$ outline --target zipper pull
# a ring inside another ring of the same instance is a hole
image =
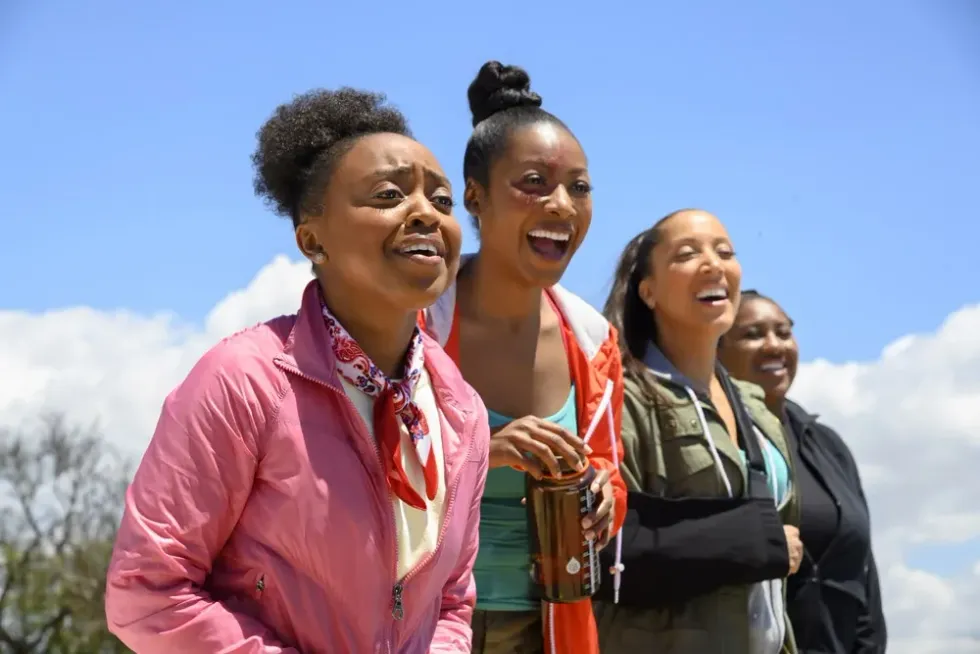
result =
[[[393,618],[397,621],[403,620],[404,615],[404,611],[402,599],[402,593],[403,587],[400,581],[393,588],[392,596],[393,604],[391,613]]]

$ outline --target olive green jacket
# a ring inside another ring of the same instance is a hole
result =
[[[668,497],[727,497],[728,490],[704,431],[690,388],[669,375],[649,376],[657,399],[653,402],[635,375],[626,373],[622,433],[625,455],[621,465],[621,472],[629,490]],[[669,609],[645,609],[615,605],[607,602],[595,603],[602,654],[753,654],[750,638],[749,601],[751,585],[722,587]],[[742,497],[746,484],[746,467],[739,449],[729,436],[721,418],[708,401],[698,401],[733,497]],[[732,379],[746,411],[760,433],[774,445],[784,457],[793,480],[792,460],[780,420],[766,409],[762,388]],[[781,654],[797,654],[790,621],[785,614],[785,583],[779,579],[768,592],[782,599],[781,612],[786,627]],[[784,523],[798,525],[798,499],[791,483],[789,496],[778,511]],[[624,577],[630,574],[628,567],[623,573]]]

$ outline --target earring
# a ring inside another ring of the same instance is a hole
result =
[[[322,252],[317,252],[311,256],[311,259],[314,264],[323,264],[326,260],[325,254]]]

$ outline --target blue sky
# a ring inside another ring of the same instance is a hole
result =
[[[716,213],[730,228],[745,272],[744,284],[776,297],[795,318],[804,359],[874,361],[887,343],[911,332],[933,332],[953,310],[980,301],[980,7],[975,0],[663,1],[423,3],[254,2],[0,0],[0,311],[88,306],[105,311],[167,312],[194,326],[229,292],[242,288],[278,253],[296,256],[289,223],[271,214],[253,194],[250,158],[257,130],[277,105],[310,88],[349,85],[386,92],[452,176],[460,200],[462,152],[471,128],[465,90],[481,64],[491,58],[525,66],[547,107],[571,126],[588,152],[595,191],[593,228],[563,282],[598,306],[603,301],[616,256],[630,237],[670,211],[695,205]],[[949,633],[961,632],[980,596],[975,576],[980,540],[963,536],[976,517],[972,477],[948,485],[951,469],[980,467],[972,413],[978,391],[975,313],[938,343],[924,342],[854,382],[851,365],[810,371],[811,389],[864,464],[888,470],[872,489],[878,554],[887,554],[888,609],[897,634],[913,635],[946,623]],[[152,354],[170,342],[144,323],[79,320],[78,330],[58,316],[21,320],[6,314],[11,337],[0,338],[0,420],[27,388],[42,387],[59,402],[105,415],[120,443],[148,436],[163,394],[184,374],[175,361],[192,346]],[[943,583],[924,578],[904,565],[949,576]],[[461,210],[469,249],[477,244]],[[895,654],[927,652],[913,642]]]
[[[417,137],[433,149],[461,191],[461,157],[470,126],[465,91],[477,68],[490,57],[527,67],[546,107],[570,124],[587,149],[596,190],[593,229],[565,279],[567,285],[598,305],[603,299],[614,259],[629,237],[667,212],[687,205],[708,208],[729,225],[745,270],[745,283],[777,297],[796,318],[805,358],[870,359],[890,340],[912,331],[933,330],[953,309],[980,300],[976,266],[980,229],[980,12],[971,1],[593,3],[431,2],[416,10],[403,3],[229,3],[12,0],[0,6],[0,181],[0,308],[32,310],[76,305],[174,312],[195,323],[229,291],[243,286],[276,252],[294,253],[289,224],[268,212],[252,194],[250,161],[255,131],[276,105],[311,87],[349,85],[384,91],[409,116]]]

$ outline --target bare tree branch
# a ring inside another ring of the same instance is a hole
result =
[[[34,429],[0,430],[0,599],[0,651],[28,654],[81,654],[128,651],[109,634],[104,622],[103,603],[106,570],[123,502],[123,494],[130,475],[130,467],[104,439],[95,425],[85,429],[70,425],[62,415],[43,416]]]

